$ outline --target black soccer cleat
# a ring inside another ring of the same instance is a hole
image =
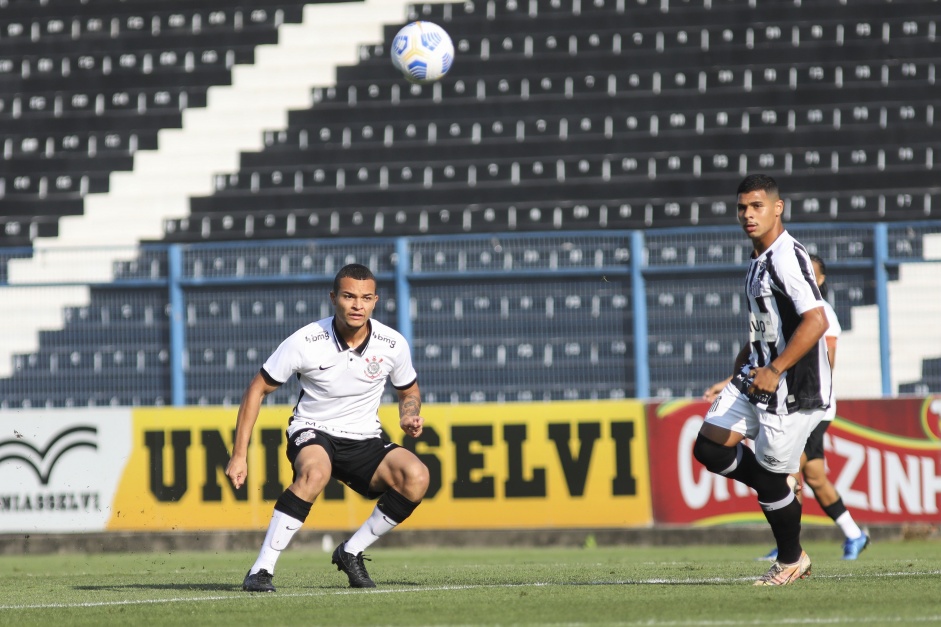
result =
[[[339,571],[345,572],[348,576],[350,587],[357,588],[375,588],[376,586],[370,577],[364,565],[365,554],[361,553],[354,555],[345,551],[345,542],[339,545],[335,550],[332,557],[332,563],[337,565]]]
[[[243,582],[242,589],[249,592],[276,592],[272,582],[274,576],[264,569],[260,569],[259,571],[253,574],[249,571]]]

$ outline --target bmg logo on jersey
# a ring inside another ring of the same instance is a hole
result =
[[[365,359],[366,367],[364,373],[369,379],[375,379],[383,374],[381,365],[384,359],[373,356]]]
[[[314,343],[323,340],[330,340],[330,333],[326,330],[322,330],[319,334],[313,335],[309,335],[305,336],[305,340],[309,343]]]
[[[396,342],[393,338],[386,337],[374,331],[372,334],[372,337],[379,341],[385,342],[389,344],[391,348],[395,348]]]

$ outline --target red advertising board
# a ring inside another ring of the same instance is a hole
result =
[[[941,396],[918,398],[855,401],[839,401],[837,416],[827,432],[825,447],[829,478],[858,523],[941,523]],[[697,401],[676,401],[648,406],[648,432],[654,523],[707,525],[764,520],[752,491],[740,483],[707,472],[693,457],[692,448],[709,404]],[[804,522],[830,522],[808,490],[804,502]]]

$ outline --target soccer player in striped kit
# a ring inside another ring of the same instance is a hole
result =
[[[737,217],[754,248],[744,285],[748,302],[748,341],[735,359],[732,379],[719,394],[708,411],[694,447],[694,457],[711,472],[740,481],[754,490],[777,543],[778,558],[755,585],[786,585],[810,575],[812,563],[800,543],[801,505],[788,482],[789,474],[799,471],[801,455],[809,435],[823,418],[831,398],[831,372],[824,335],[829,325],[807,250],[786,231],[782,218],[784,207],[776,181],[770,176],[759,174],[747,176],[737,189]],[[742,440],[754,440],[754,453]]]
[[[370,318],[378,301],[376,278],[366,266],[350,263],[337,273],[330,296],[336,315],[306,325],[284,340],[262,367],[244,393],[238,412],[233,452],[225,473],[237,489],[247,480],[247,447],[264,398],[292,377],[297,377],[302,390],[287,428],[287,456],[294,470],[294,481],[278,499],[259,556],[243,580],[243,590],[253,592],[275,592],[273,581],[275,562],[307,518],[313,504],[332,476],[366,498],[379,498],[372,514],[349,539],[336,547],[331,562],[347,575],[351,588],[375,588],[364,564],[363,551],[411,515],[423,498],[429,486],[429,470],[412,451],[381,439],[381,427],[377,412],[387,379],[398,392],[400,427],[409,437],[420,437],[423,427],[420,393],[407,342],[396,330]]]
[[[836,413],[836,400],[831,396],[830,405],[824,417],[808,438],[801,459],[800,472],[824,512],[839,526],[845,537],[842,547],[844,560],[856,560],[861,552],[870,545],[870,537],[856,523],[844,504],[840,495],[828,478],[824,453],[824,436]],[[827,301],[826,265],[821,257],[811,254],[816,282],[823,298],[823,302],[829,325],[825,337],[831,371],[835,366],[837,342],[842,332],[842,328],[834,310]],[[703,399],[711,403],[731,380],[730,377],[712,385],[704,391]],[[760,559],[775,562],[779,554],[776,547]],[[795,483],[797,498],[801,501],[803,493],[800,489],[800,483]],[[794,475],[795,481],[800,481],[799,475]]]

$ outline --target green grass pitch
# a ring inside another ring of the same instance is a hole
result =
[[[350,590],[345,577],[330,564],[330,553],[288,549],[280,560],[275,577],[276,594],[242,593],[240,583],[255,556],[251,552],[0,556],[0,625],[275,625],[626,625],[642,627],[767,625],[928,625],[941,623],[941,542],[928,540],[875,543],[855,562],[842,561],[838,543],[804,543],[813,561],[813,577],[782,588],[758,588],[750,585],[769,565],[753,560],[770,547],[750,545],[665,547],[523,548],[447,548],[375,549],[367,566],[379,586],[373,590]]]

